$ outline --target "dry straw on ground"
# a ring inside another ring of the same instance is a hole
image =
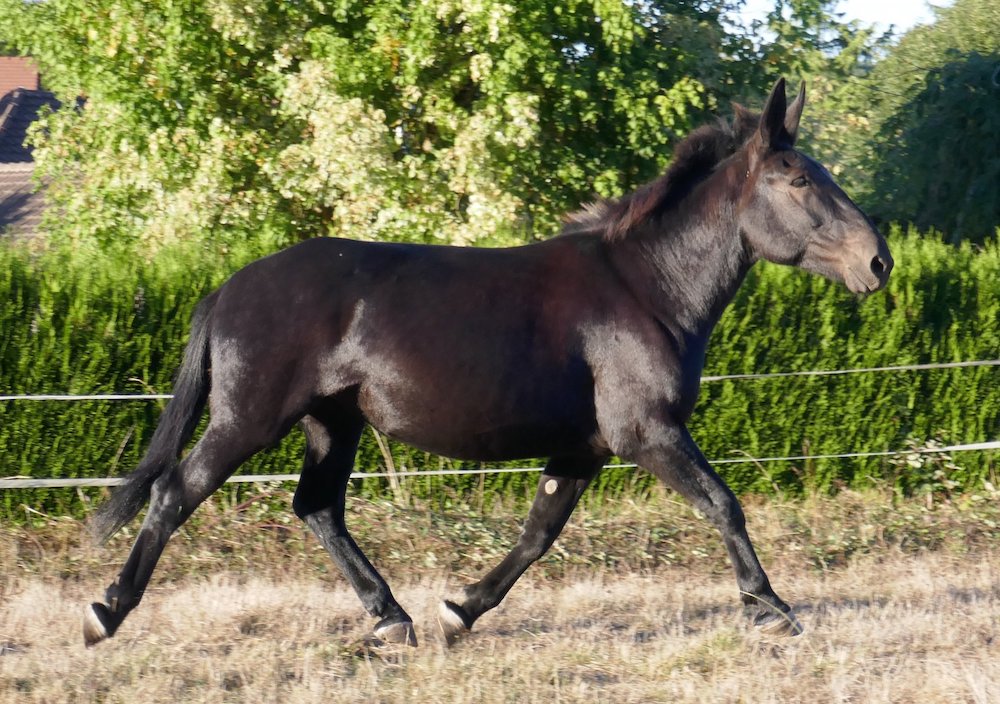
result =
[[[79,621],[83,604],[99,594],[123,557],[128,537],[100,550],[78,542],[80,524],[60,520],[31,529],[6,529],[0,553],[0,701],[7,702],[627,702],[1000,702],[1000,544],[994,507],[896,505],[875,498],[845,495],[839,500],[759,504],[748,509],[750,525],[779,593],[795,604],[807,634],[794,640],[768,641],[748,628],[737,604],[736,589],[716,538],[691,511],[659,496],[641,504],[582,508],[555,554],[529,572],[499,609],[483,617],[469,637],[448,651],[436,640],[433,625],[437,598],[458,588],[516,537],[517,519],[507,510],[455,515],[356,503],[351,517],[416,621],[422,641],[419,649],[370,649],[363,641],[372,622],[298,526],[268,530],[243,507],[214,507],[171,546],[142,606],[130,616],[117,637],[91,650],[83,649]],[[454,541],[447,550],[448,524]]]

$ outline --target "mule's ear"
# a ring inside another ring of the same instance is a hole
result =
[[[798,128],[805,102],[805,82],[801,80],[798,95],[791,104],[787,107],[784,120],[784,126],[791,143],[794,144],[796,140]]]
[[[786,106],[785,81],[782,76],[775,84],[766,102],[761,115],[759,129],[760,141],[764,147],[774,147],[780,144],[784,139]]]

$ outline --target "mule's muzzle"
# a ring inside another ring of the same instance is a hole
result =
[[[868,249],[868,253],[858,256],[859,261],[844,264],[844,282],[853,293],[862,294],[867,294],[875,292],[885,287],[888,281],[894,262],[883,239],[880,235],[876,235],[877,239],[873,245],[863,249]]]

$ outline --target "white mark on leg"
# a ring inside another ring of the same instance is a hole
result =
[[[544,486],[544,490],[546,494],[551,495],[555,493],[558,489],[558,483],[556,479],[551,479],[546,482]]]

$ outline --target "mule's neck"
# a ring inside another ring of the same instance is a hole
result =
[[[735,158],[700,183],[670,212],[610,245],[616,266],[642,304],[673,334],[682,353],[703,356],[708,337],[753,264],[753,258],[746,248],[740,234],[736,216],[746,164]]]

